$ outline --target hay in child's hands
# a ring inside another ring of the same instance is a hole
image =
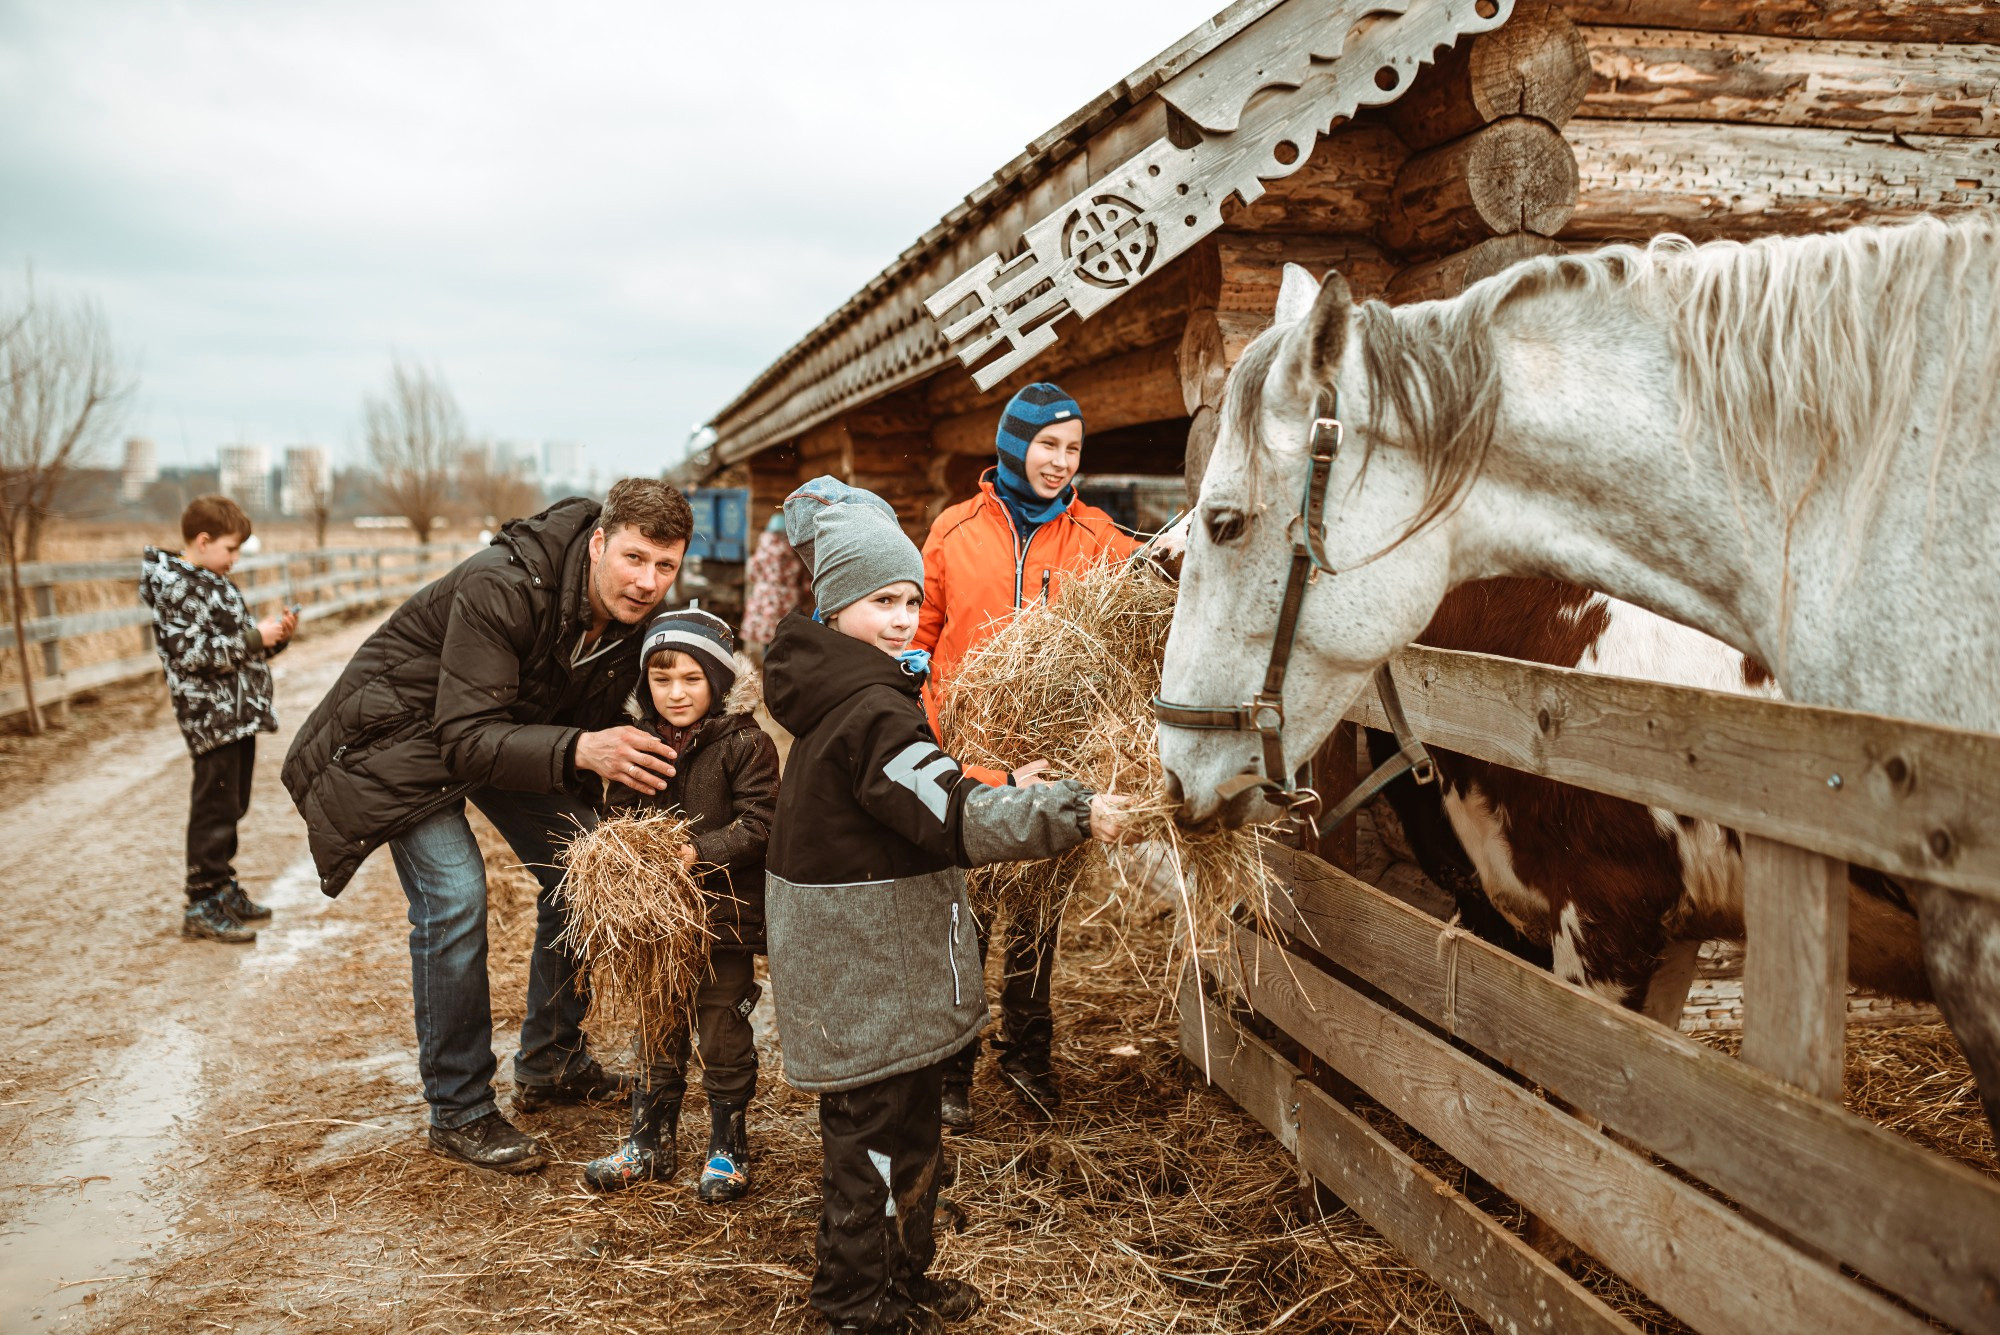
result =
[[[694,994],[706,972],[711,938],[704,894],[692,870],[681,860],[691,822],[668,811],[609,817],[566,843],[562,855],[567,869],[561,892],[569,918],[559,940],[588,962],[592,992],[588,1020],[595,1025],[630,1029],[638,1036],[642,1052],[657,1053],[685,1021]]]
[[[1204,930],[1240,900],[1260,912],[1269,881],[1252,828],[1194,836],[1176,826],[1155,741],[1154,699],[1177,594],[1176,585],[1143,557],[1099,566],[1063,579],[1053,600],[1032,604],[968,655],[949,688],[940,716],[943,744],[958,760],[1007,770],[1036,759],[1049,760],[1048,778],[1076,778],[1097,791],[1130,795],[1128,847],[1147,842],[1180,886],[1190,930],[1219,945],[1221,933]],[[1068,891],[1103,849],[1092,842],[1052,860],[1001,864],[977,870],[968,879],[975,907],[984,918],[1022,916],[1037,922],[1060,913]]]

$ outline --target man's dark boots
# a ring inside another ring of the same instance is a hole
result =
[[[1029,1107],[1044,1116],[1052,1116],[1061,1105],[1062,1096],[1054,1074],[1051,1054],[1053,1035],[1052,1021],[1042,1019],[1029,1021],[1015,1038],[995,1044],[1001,1051],[999,1064],[1002,1075]]]
[[[724,1103],[711,1100],[711,1135],[707,1157],[697,1188],[699,1199],[709,1203],[734,1201],[744,1196],[749,1188],[745,1105]]]
[[[538,1142],[512,1125],[499,1112],[494,1111],[458,1128],[429,1127],[429,1138],[432,1145],[446,1155],[477,1167],[509,1174],[521,1174],[538,1170],[546,1164],[546,1158]]]
[[[671,1180],[678,1165],[676,1139],[681,1106],[680,1094],[646,1090],[635,1086],[631,1095],[631,1127],[627,1138],[613,1154],[586,1163],[583,1176],[587,1185],[601,1192],[615,1192],[640,1181]]]
[[[514,1105],[520,1112],[535,1112],[551,1106],[612,1102],[626,1095],[635,1086],[630,1078],[606,1071],[595,1058],[587,1057],[557,1080],[550,1082],[523,1082],[516,1071]]]
[[[209,940],[237,944],[255,942],[257,931],[233,918],[223,906],[221,894],[216,894],[191,902],[185,910],[182,933],[186,939]]]

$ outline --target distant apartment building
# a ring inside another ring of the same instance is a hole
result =
[[[271,471],[268,449],[263,445],[235,444],[219,446],[218,451],[219,489],[247,510],[255,511],[269,508]]]
[[[310,516],[319,505],[330,502],[332,493],[332,471],[329,457],[323,448],[315,446],[286,447],[280,491],[280,511],[287,516]]]
[[[541,477],[541,448],[533,443],[525,444],[502,440],[492,447],[492,462],[497,472],[531,483],[538,483]]]
[[[119,481],[119,500],[125,504],[135,503],[143,498],[147,490],[160,476],[155,442],[150,439],[134,437],[126,439]]]

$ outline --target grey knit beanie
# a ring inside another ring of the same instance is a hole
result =
[[[899,526],[892,506],[874,494],[823,475],[802,486],[786,499],[783,510],[788,540],[812,573],[814,595],[821,615],[829,617],[880,589],[903,580],[924,587],[923,556]]]

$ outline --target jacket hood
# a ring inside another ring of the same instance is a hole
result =
[[[720,710],[707,717],[712,718],[731,718],[752,716],[764,700],[762,679],[754,664],[741,652],[732,655],[736,676],[734,685],[725,697]],[[652,726],[660,720],[653,703],[644,673],[625,702],[623,711],[626,716],[642,726]]]
[[[914,698],[920,695],[924,675],[908,673],[897,659],[795,612],[782,620],[766,654],[764,696],[772,719],[796,737],[810,731],[847,700],[870,687],[888,686]]]
[[[193,579],[198,581],[204,579],[226,580],[225,578],[191,564],[175,553],[148,545],[143,551],[139,587],[141,599],[149,606],[157,606],[160,593],[170,584],[183,580]]]
[[[595,529],[602,508],[598,502],[584,497],[567,497],[534,516],[506,521],[492,540],[492,545],[505,547],[538,587],[551,586],[582,592],[589,534]],[[581,614],[566,597],[562,611],[566,624]]]

